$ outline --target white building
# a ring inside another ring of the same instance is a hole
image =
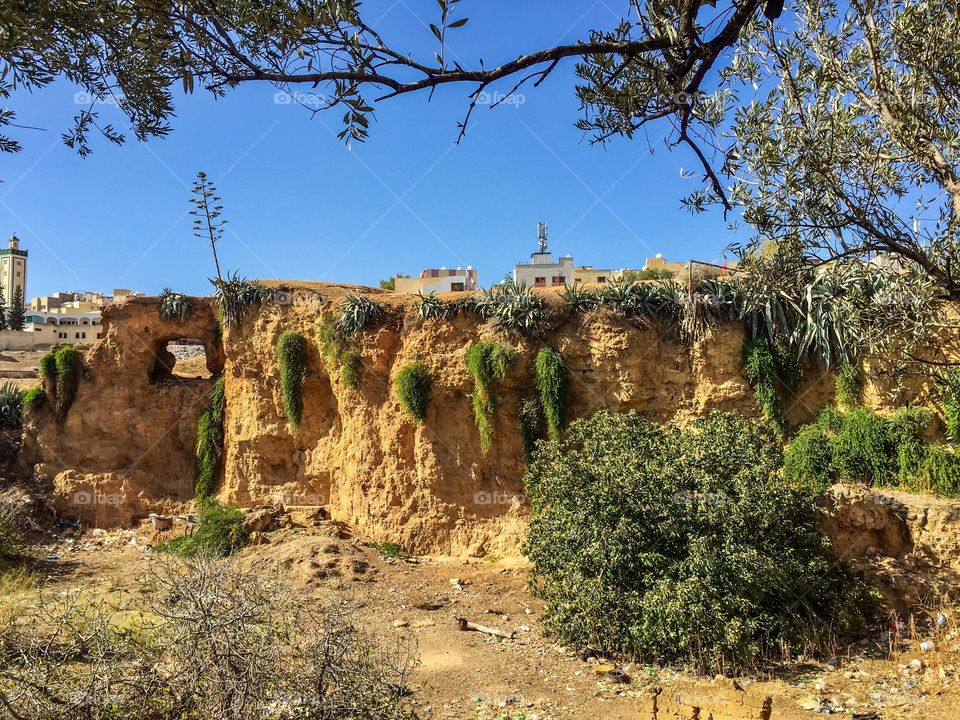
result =
[[[516,263],[513,272],[513,278],[516,284],[523,284],[529,287],[561,287],[566,284],[573,286],[575,271],[572,255],[562,256],[556,262],[552,253],[548,252],[547,243],[547,226],[539,220],[537,224],[538,244],[538,251],[531,254],[531,263]]]
[[[21,291],[21,299],[26,303],[26,286],[28,251],[20,249],[18,238],[14,235],[9,238],[7,248],[0,249],[0,290],[2,290],[6,308],[11,308],[17,290]]]
[[[398,276],[394,276],[394,290],[398,292],[427,294],[479,290],[477,271],[469,265],[466,269],[429,268],[422,271],[419,277],[414,278]]]
[[[102,320],[100,311],[73,312],[48,312],[28,310],[25,316],[24,332],[40,333],[34,337],[36,343],[45,343],[81,344],[94,342],[102,337]]]

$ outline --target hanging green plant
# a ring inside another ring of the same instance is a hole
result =
[[[225,410],[225,379],[221,377],[216,380],[209,394],[208,404],[201,414],[197,425],[196,464],[195,495],[198,500],[206,499],[212,495],[220,472],[223,449],[223,429]]]
[[[837,406],[843,409],[853,409],[861,404],[863,389],[863,379],[860,369],[855,363],[845,362],[839,367],[835,379],[835,397]]]
[[[361,378],[362,360],[358,352],[352,347],[330,315],[324,315],[320,329],[321,353],[330,371],[337,370],[341,381],[347,386],[355,389],[359,387]]]
[[[492,446],[495,430],[495,423],[494,419],[496,402],[492,387],[492,381],[503,378],[515,359],[515,350],[495,343],[477,342],[468,349],[466,356],[467,368],[474,382],[472,398],[475,420],[478,430],[482,452],[486,455]]]
[[[937,384],[937,389],[939,393],[946,426],[946,437],[955,444],[960,444],[960,368],[955,367],[950,369],[941,376]]]
[[[536,382],[546,421],[548,433],[551,440],[558,440],[562,437],[564,417],[566,409],[569,380],[569,373],[561,352],[545,346],[538,351],[535,362]]]
[[[303,411],[302,383],[306,368],[307,360],[307,342],[304,336],[298,333],[289,331],[281,334],[276,345],[276,352],[280,368],[280,379],[283,403],[290,429],[292,434],[298,434]]]
[[[537,442],[543,434],[543,421],[540,402],[535,398],[526,398],[519,406],[518,414],[524,453],[525,465],[530,466],[534,460]]]
[[[399,402],[406,413],[416,422],[422,421],[426,416],[426,411],[431,385],[431,378],[425,366],[419,362],[413,362],[403,367],[397,374],[394,380],[394,386]]]
[[[764,418],[781,437],[785,431],[782,402],[776,388],[776,365],[770,343],[766,337],[760,336],[746,342],[744,348],[746,377],[753,390],[757,406]]]
[[[81,353],[71,346],[66,346],[56,350],[54,354],[55,376],[55,396],[53,400],[54,413],[59,423],[64,422],[68,412],[74,401],[77,394],[81,371],[82,362]]]

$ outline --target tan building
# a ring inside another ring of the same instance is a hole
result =
[[[429,294],[478,290],[477,272],[471,265],[465,269],[459,268],[454,269],[440,268],[425,268],[417,278],[398,276],[394,276],[394,290],[397,292]]]
[[[8,247],[0,250],[0,289],[2,289],[6,307],[11,309],[14,297],[19,289],[22,298],[26,298],[26,286],[28,251],[20,249],[20,240],[14,235],[8,239]]]
[[[614,278],[611,269],[598,269],[591,266],[578,266],[574,267],[573,278],[574,283],[591,284],[601,284],[609,281]]]

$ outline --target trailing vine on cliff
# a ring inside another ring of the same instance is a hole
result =
[[[569,381],[569,372],[563,357],[560,352],[544,345],[538,352],[535,363],[536,382],[546,421],[548,433],[551,440],[559,440],[563,432],[564,415],[566,410]]]
[[[208,405],[200,415],[197,428],[196,460],[197,470],[195,482],[195,496],[199,501],[212,496],[220,471],[223,451],[223,429],[225,409],[225,393],[224,378],[220,377],[215,382],[209,394]]]
[[[495,432],[495,417],[496,401],[491,382],[504,378],[517,353],[513,349],[495,343],[477,342],[470,347],[466,355],[467,369],[474,381],[474,388],[472,396],[473,409],[483,454],[487,454],[492,446]]]
[[[341,381],[346,385],[352,388],[358,388],[360,384],[362,363],[360,355],[346,340],[331,316],[325,315],[322,321],[320,329],[321,351],[326,363],[333,369],[337,370]]]
[[[295,332],[288,331],[281,334],[276,345],[276,352],[279,364],[282,398],[291,433],[296,435],[299,431],[303,408],[302,383],[306,368],[307,358],[307,342],[304,336]]]
[[[431,385],[431,378],[425,366],[420,362],[414,362],[406,365],[397,374],[394,381],[395,390],[400,404],[409,417],[416,422],[422,421],[426,416],[426,411]]]
[[[80,353],[71,346],[65,346],[44,355],[40,362],[40,372],[44,388],[48,396],[49,404],[53,409],[56,420],[61,423],[65,421],[67,414],[75,399],[77,392],[81,373],[82,361]]]
[[[835,380],[835,394],[836,404],[843,409],[852,409],[860,404],[863,390],[863,379],[859,368],[855,363],[845,362],[839,367]]]

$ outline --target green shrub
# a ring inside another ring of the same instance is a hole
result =
[[[960,444],[960,366],[950,369],[942,375],[937,384],[937,388],[940,394],[942,407],[944,413],[947,439],[956,444]]]
[[[849,362],[845,362],[839,367],[835,379],[835,397],[837,405],[847,409],[851,409],[861,404],[863,389],[863,380],[861,372],[858,366]]]
[[[858,407],[844,414],[840,429],[832,439],[831,443],[834,461],[843,479],[871,484],[884,484],[890,480],[896,468],[896,463],[892,453],[893,448],[886,419],[866,408]]]
[[[220,377],[216,381],[210,391],[208,405],[200,415],[197,428],[195,497],[200,500],[206,499],[212,495],[219,477],[223,448],[223,429],[225,406],[225,391],[224,378]]]
[[[839,432],[843,423],[844,413],[834,406],[830,405],[824,408],[819,414],[816,421],[817,426],[827,432],[834,433]]]
[[[288,331],[281,334],[276,345],[276,350],[280,371],[280,378],[282,398],[291,433],[296,435],[299,431],[303,408],[302,383],[305,374],[307,362],[307,342],[305,337],[299,333]]]
[[[161,302],[159,308],[159,314],[162,319],[183,321],[190,313],[192,309],[189,299],[184,294],[176,292],[169,288],[164,288],[160,295]]]
[[[472,398],[475,420],[479,434],[482,453],[486,454],[492,446],[495,429],[495,410],[496,402],[492,387],[492,382],[504,378],[508,369],[515,359],[515,350],[495,343],[476,342],[468,350],[466,356],[467,368],[474,382]]]
[[[22,405],[24,407],[38,408],[46,402],[46,394],[42,386],[38,385],[30,388],[23,394]]]
[[[540,402],[536,399],[529,398],[520,403],[518,412],[525,462],[528,466],[532,463],[535,456],[536,444],[543,434],[543,421]]]
[[[927,453],[927,444],[922,437],[932,421],[932,414],[924,408],[905,407],[897,410],[887,421],[890,445],[893,452],[897,475],[901,483],[906,483],[921,470]]]
[[[949,497],[960,497],[960,457],[948,447],[936,446],[930,446],[927,450],[922,467],[919,472],[919,481],[923,490],[939,495]]]
[[[382,557],[386,558],[401,559],[407,557],[407,554],[402,547],[402,546],[397,543],[391,542],[382,542],[382,543],[372,545]]]
[[[770,342],[766,337],[760,336],[745,343],[744,350],[745,375],[754,392],[755,400],[763,418],[782,436],[785,431],[782,402],[776,387],[776,364]]]
[[[343,383],[349,387],[356,389],[360,386],[362,363],[359,353],[351,348],[346,348],[340,355],[338,360],[340,364],[340,378]]]
[[[397,374],[394,380],[394,386],[399,402],[406,413],[416,422],[422,421],[426,416],[426,411],[431,385],[431,378],[425,366],[419,362],[413,362],[403,367]]]
[[[250,535],[243,525],[243,513],[238,509],[223,505],[209,498],[201,504],[197,514],[199,523],[192,535],[185,535],[154,546],[156,551],[175,553],[185,557],[205,556],[220,557],[228,556],[246,545]]]
[[[54,354],[56,378],[55,387],[54,410],[57,421],[62,422],[66,419],[67,414],[75,399],[77,393],[81,371],[82,358],[80,352],[71,346],[66,346],[58,349]]]
[[[554,440],[558,440],[562,434],[564,419],[567,403],[567,397],[569,382],[569,373],[563,357],[560,352],[545,346],[538,351],[535,362],[536,382],[546,421],[549,437]]]
[[[42,356],[39,362],[39,373],[44,385],[53,388],[55,388],[57,371],[56,370],[56,357],[54,351],[49,351]]]
[[[784,450],[784,476],[787,482],[796,487],[806,487],[820,493],[832,483],[832,454],[830,438],[822,428],[815,424],[802,426],[792,441]]]
[[[767,427],[732,414],[715,413],[684,428],[651,424],[636,413],[617,415],[604,412],[572,424],[562,440],[543,443],[525,479],[533,514],[524,551],[532,562],[531,589],[545,600],[545,630],[564,643],[626,654],[648,663],[660,659],[717,672],[752,666],[784,650],[806,651],[827,645],[834,635],[863,629],[870,597],[863,585],[847,576],[825,553],[813,510],[812,489],[792,486],[779,477],[782,457],[778,440]]]
[[[0,427],[9,428],[17,428],[21,426],[22,422],[22,410],[25,394],[16,383],[8,380],[0,383]]]

